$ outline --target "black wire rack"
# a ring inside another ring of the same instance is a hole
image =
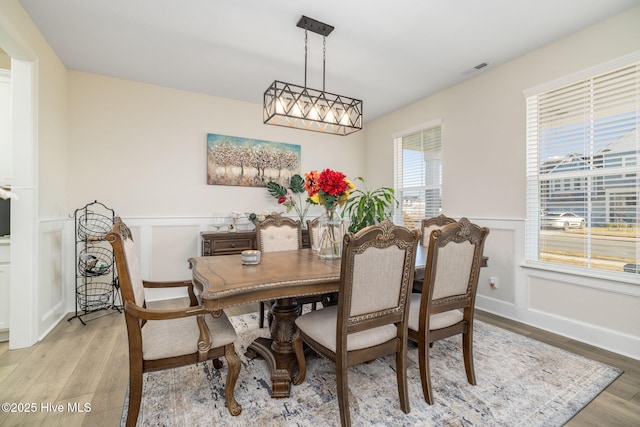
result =
[[[78,318],[82,324],[86,326],[86,321],[82,316],[101,310],[107,310],[111,309],[121,312],[121,302],[113,252],[109,243],[105,241],[105,236],[111,229],[115,216],[114,210],[95,200],[74,212],[75,226],[75,315],[67,320]]]

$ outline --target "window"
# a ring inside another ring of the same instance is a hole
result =
[[[396,211],[396,223],[402,223],[408,227],[420,228],[422,219],[437,216],[441,213],[442,187],[442,149],[441,126],[440,121],[435,121],[417,128],[406,131],[394,137],[395,153],[395,195],[400,204],[400,209]]]
[[[596,71],[582,73],[579,79],[555,83],[526,92],[527,132],[527,197],[526,260],[572,266],[588,271],[617,272],[636,275],[639,271],[640,247],[639,217],[640,170],[638,159],[640,152],[640,54],[635,54],[612,65],[602,66]]]

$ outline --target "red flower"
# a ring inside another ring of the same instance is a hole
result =
[[[308,203],[320,205],[328,209],[333,209],[335,205],[343,206],[348,199],[351,191],[355,188],[351,182],[346,177],[344,173],[325,168],[320,174],[315,169],[305,175],[305,180],[304,184],[308,195]]]
[[[282,196],[278,198],[277,203],[280,204],[284,203],[287,199],[287,197],[286,196]]]
[[[347,190],[347,184],[345,180],[346,176],[344,173],[331,170],[332,169],[326,169],[320,173],[318,180],[318,186],[320,190],[332,196],[339,196]]]

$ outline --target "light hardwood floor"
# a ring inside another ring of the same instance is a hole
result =
[[[30,348],[8,351],[8,343],[0,343],[0,402],[35,405],[35,413],[12,413],[0,412],[0,426],[119,426],[128,377],[128,354],[124,315],[102,311],[89,315],[97,317],[84,326],[76,319],[70,321],[62,320],[45,339]],[[626,371],[621,376],[569,422],[567,426],[640,426],[640,362],[556,335],[492,315],[477,312],[477,318],[484,321],[610,365],[618,367]],[[230,316],[258,310],[257,304],[237,307],[226,311]],[[159,308],[172,308],[184,302],[175,300],[154,304]],[[90,405],[90,411],[80,412],[70,412],[68,404],[84,408],[85,403]]]

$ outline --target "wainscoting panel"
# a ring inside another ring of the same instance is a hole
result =
[[[189,280],[191,276],[187,260],[191,257],[200,256],[200,231],[208,231],[208,226],[211,222],[211,218],[207,217],[181,218],[126,218],[121,219],[131,228],[133,237],[138,249],[141,271],[144,279],[157,281],[168,280]],[[168,289],[164,290],[148,289],[145,292],[147,301],[152,301],[187,296],[186,289]]]
[[[476,307],[483,310],[640,360],[640,285],[538,268],[526,263],[524,257],[524,220],[510,220],[474,219],[470,221],[491,228],[485,247],[485,255],[489,256],[488,267],[481,270]],[[492,290],[489,286],[489,279],[492,275],[499,278],[499,288]]]
[[[473,222],[491,229],[484,251],[489,258],[488,267],[482,268],[476,305],[479,309],[537,327],[640,360],[640,309],[640,286],[533,268],[524,262],[524,220],[469,218]],[[122,218],[130,226],[140,255],[141,269],[144,278],[151,280],[190,279],[187,258],[201,254],[199,232],[209,230],[210,217],[177,218]],[[55,286],[45,290],[46,301],[40,301],[41,319],[40,331],[47,331],[60,318],[58,304],[62,292]],[[61,223],[55,222],[41,227],[41,259],[45,259],[48,248],[60,244]],[[48,259],[40,274],[39,284],[59,282],[61,259]],[[155,290],[146,294],[148,301],[167,299],[187,295],[181,290]],[[73,295],[74,285],[73,280],[64,280],[64,294]],[[68,277],[73,278],[73,263],[66,260],[62,263]],[[498,289],[490,289],[489,280],[491,276],[499,278]],[[67,299],[67,313],[74,310],[73,299]],[[72,234],[65,233],[66,239],[72,240]]]
[[[38,320],[37,328],[39,340],[43,338],[65,315],[68,311],[66,305],[67,295],[70,291],[73,296],[73,281],[67,281],[65,270],[75,267],[69,260],[63,257],[63,248],[65,244],[65,227],[67,220],[40,221],[38,233],[38,246],[39,250],[38,259],[37,294],[36,292]]]

